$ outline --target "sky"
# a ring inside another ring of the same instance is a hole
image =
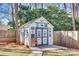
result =
[[[10,11],[10,6],[7,4],[0,4],[0,21],[5,22],[3,23],[7,24],[9,19],[10,19],[10,14],[9,9]]]
[[[11,10],[10,6],[11,8],[10,4],[6,3],[0,3],[0,21],[3,21],[4,24],[7,24],[11,19]],[[47,3],[49,4],[44,4],[44,7],[49,6],[53,4],[57,6],[55,3]],[[66,4],[67,6],[67,10],[69,13],[70,9],[70,4]],[[60,4],[60,8],[63,8],[63,4],[61,2]],[[25,5],[30,5],[28,3],[26,4]],[[39,2],[38,6],[39,8],[39,4],[40,4]],[[24,5],[23,3],[22,4]]]

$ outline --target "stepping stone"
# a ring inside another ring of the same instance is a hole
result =
[[[42,53],[44,52],[40,51],[34,51],[28,56],[42,56]]]

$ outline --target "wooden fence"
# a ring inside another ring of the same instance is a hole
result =
[[[54,44],[64,46],[66,47],[79,49],[79,32],[77,31],[54,31],[53,35],[54,33]]]
[[[10,43],[15,42],[15,31],[10,31],[0,30],[0,43]]]
[[[54,34],[53,38],[54,36],[53,40],[54,38],[53,42],[54,40],[54,44],[67,47],[72,48],[74,48],[79,49],[79,31],[54,31],[53,35]],[[0,30],[0,43],[11,43],[16,42],[15,37],[15,31],[8,31]]]

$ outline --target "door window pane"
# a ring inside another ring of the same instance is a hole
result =
[[[32,34],[35,34],[35,28],[33,27],[31,27],[31,30]]]
[[[43,29],[43,36],[47,36],[47,29]]]
[[[41,31],[37,31],[37,37],[41,37]]]
[[[47,31],[43,31],[43,36],[47,36]]]

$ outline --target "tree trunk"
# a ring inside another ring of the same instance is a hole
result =
[[[64,9],[66,12],[66,3],[64,3]]]
[[[11,10],[12,20],[15,24],[14,13],[15,12],[14,9],[13,4],[11,4]],[[15,29],[15,26],[12,27]]]
[[[43,3],[41,3],[41,7],[43,10]]]
[[[16,31],[16,44],[20,44],[20,40],[19,31],[19,24],[18,26],[19,22],[18,24],[18,18],[17,14],[19,10],[19,8],[17,7],[19,7],[18,3],[15,3],[15,25],[16,29],[15,27]]]
[[[35,3],[35,8],[37,8],[37,3]]]
[[[72,24],[73,30],[76,30],[75,19],[74,7],[74,3],[71,4],[71,9],[72,19],[72,23],[73,25]]]
[[[32,9],[31,6],[32,8],[32,3],[29,3],[30,9]]]
[[[60,3],[57,3],[57,5],[60,9]]]

